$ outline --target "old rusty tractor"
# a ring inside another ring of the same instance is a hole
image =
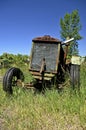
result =
[[[24,76],[22,71],[18,68],[13,67],[8,70],[5,74],[3,80],[3,90],[11,94],[13,93],[13,86],[17,86],[21,84],[22,87],[33,88],[35,88],[39,90],[44,91],[48,85],[50,88],[50,86],[55,84],[57,87],[58,89],[58,84],[62,84],[65,80],[65,72],[68,71],[71,72],[71,82],[74,83],[74,78],[76,83],[77,79],[77,72],[76,74],[74,68],[72,65],[72,70],[70,71],[70,65],[72,64],[70,60],[68,62],[66,58],[67,57],[68,47],[69,46],[71,41],[75,39],[72,38],[64,42],[61,41],[48,35],[45,35],[45,36],[34,38],[32,41],[32,46],[30,60],[29,67],[29,71],[32,75],[34,78],[36,82],[34,83],[29,83],[25,84],[24,81]],[[64,47],[65,45],[65,51],[64,49],[63,45]],[[75,61],[77,60],[73,60],[73,62]],[[76,65],[75,63],[75,66],[77,69]],[[78,59],[77,57],[76,59]]]

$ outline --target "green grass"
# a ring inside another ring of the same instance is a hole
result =
[[[85,77],[86,73],[86,65],[82,65],[84,66],[81,66],[81,78],[80,93],[72,91],[69,86],[65,88],[64,89],[63,91],[59,93],[58,91],[54,89],[50,90],[46,90],[45,94],[38,94],[34,95],[33,91],[23,89],[19,88],[16,88],[12,96],[6,95],[4,91],[2,89],[2,84],[0,84],[0,130],[85,130],[86,128],[86,81]],[[26,83],[30,78],[32,76],[28,76],[27,71],[25,72],[24,70],[24,74],[27,75]],[[23,67],[22,70],[24,69]]]

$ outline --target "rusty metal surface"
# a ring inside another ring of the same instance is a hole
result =
[[[37,72],[32,70],[32,72],[30,69],[30,72],[33,76],[36,80],[37,79],[42,80],[42,74],[39,72]],[[51,78],[52,78],[56,75],[54,74],[45,72],[44,75],[44,79],[47,80],[51,80]]]
[[[60,43],[62,42],[58,39],[52,37],[48,35],[44,35],[46,36],[38,37],[35,38],[31,41],[36,42],[44,42],[49,43],[47,42],[52,43]]]
[[[42,59],[45,58],[46,64],[46,71],[50,72],[54,73],[52,72],[57,72],[56,68],[57,64],[57,57],[59,56],[57,56],[59,52],[58,51],[58,45],[60,44],[53,44],[47,43],[49,44],[43,43],[34,43],[34,45],[32,51],[32,56],[31,60],[32,58],[30,65],[30,69],[31,69],[35,70],[40,71],[42,62]]]

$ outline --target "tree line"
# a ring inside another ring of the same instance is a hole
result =
[[[2,53],[4,54],[0,55],[0,68],[7,67],[11,67],[13,65],[17,66],[18,65],[28,64],[29,62],[29,58],[31,58],[27,55],[17,54],[17,55],[6,53]]]

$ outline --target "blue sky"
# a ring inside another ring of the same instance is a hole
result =
[[[83,39],[79,41],[79,52],[81,56],[86,56],[86,0],[0,0],[0,55],[4,53],[4,52],[16,54],[20,53],[21,54],[25,54],[30,55],[31,48],[32,44],[32,40],[34,37],[46,35],[50,35],[61,40],[60,33],[60,18],[63,18],[66,13],[70,13],[74,10],[77,9],[79,10],[80,20],[80,21],[82,25],[82,30],[80,31],[80,35],[83,36]]]

